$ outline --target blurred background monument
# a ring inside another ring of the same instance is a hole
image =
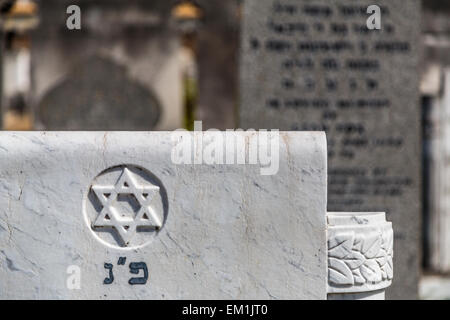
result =
[[[195,118],[205,121],[204,127],[232,127],[234,123],[235,99],[236,94],[239,6],[237,1],[223,2],[198,1],[134,0],[125,1],[65,0],[18,0],[5,2],[2,6],[3,13],[4,78],[9,80],[4,86],[4,97],[3,102],[5,129],[90,130],[172,130],[182,127],[190,128]],[[66,22],[70,15],[66,11],[71,4],[81,8],[81,30],[67,29]],[[10,92],[19,90],[10,86],[16,81],[20,81],[20,99]],[[13,109],[21,109],[15,114],[14,121],[9,121]],[[11,81],[19,73],[19,80]]]
[[[417,299],[421,256],[420,242],[421,228],[421,114],[419,94],[419,62],[420,44],[417,40],[420,33],[420,0],[399,1],[378,0],[381,24],[380,29],[369,29],[367,22],[370,16],[367,11],[372,2],[368,0],[352,1],[305,0],[299,1],[249,0],[245,2],[242,40],[240,125],[244,128],[278,128],[282,130],[327,131],[329,172],[328,211],[359,211],[386,212],[394,227],[395,279],[386,294],[388,298]]]

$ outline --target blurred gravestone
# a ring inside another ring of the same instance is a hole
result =
[[[47,130],[150,130],[154,128],[160,116],[160,106],[153,93],[143,86],[127,78],[126,69],[105,58],[94,56],[85,61],[77,67],[59,84],[54,87],[42,100],[39,106],[39,118]]]
[[[323,130],[327,132],[329,157],[328,211],[386,211],[394,226],[396,258],[394,268],[395,279],[391,288],[387,290],[387,298],[416,298],[419,277],[421,196],[420,159],[420,117],[418,83],[418,62],[420,31],[420,0],[381,0],[377,2],[381,9],[381,30],[369,30],[366,23],[369,16],[367,9],[374,2],[365,0],[351,1],[303,1],[247,0],[244,6],[244,18],[242,35],[240,125],[244,128],[277,128],[283,130]]]
[[[33,91],[31,95],[38,121],[43,129],[88,130],[173,130],[181,127],[183,123],[183,107],[182,66],[179,60],[180,45],[177,32],[170,26],[170,12],[174,1],[160,0],[151,1],[139,0],[114,1],[77,0],[39,0],[40,25],[32,34],[32,49]],[[78,5],[81,9],[81,30],[69,30],[66,25],[66,21],[70,15],[65,12],[69,5]]]

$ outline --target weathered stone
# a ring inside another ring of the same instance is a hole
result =
[[[280,133],[278,174],[263,176],[258,165],[176,165],[171,160],[174,142],[169,132],[136,133],[116,132],[2,132],[0,138],[0,299],[23,298],[78,298],[101,299],[124,298],[189,298],[193,299],[246,298],[326,299],[327,290],[326,203],[326,141],[323,133]],[[255,137],[255,132],[233,134],[248,141]],[[207,140],[215,133],[195,133]],[[80,274],[80,289],[76,289],[76,274]]]
[[[240,125],[244,128],[277,128],[281,130],[323,130],[327,132],[329,161],[328,210],[333,211],[384,211],[393,223],[394,229],[396,259],[395,263],[396,277],[387,293],[388,298],[417,298],[420,267],[420,254],[421,187],[420,168],[421,140],[418,63],[420,30],[420,0],[402,1],[383,0],[376,3],[381,7],[381,30],[369,30],[366,23],[368,19],[367,8],[375,3],[365,0],[351,1],[299,1],[249,0],[244,2],[242,35]]]

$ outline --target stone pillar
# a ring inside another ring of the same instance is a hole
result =
[[[387,222],[385,213],[328,212],[327,216],[328,234],[328,300],[385,300],[385,289],[390,286],[393,278],[393,231],[391,222]]]
[[[429,261],[426,261],[434,272],[446,273],[450,272],[450,207],[449,196],[450,184],[449,180],[450,176],[450,68],[443,70],[443,84],[439,86],[441,94],[432,98],[432,120],[434,124],[432,134],[430,147],[431,151],[430,172],[430,189],[428,193],[430,197],[429,223],[427,233],[429,245]]]

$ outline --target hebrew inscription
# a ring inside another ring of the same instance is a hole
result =
[[[142,270],[141,276],[130,277],[128,281],[129,285],[145,285],[149,277],[148,268],[146,262],[131,262],[129,265],[129,274],[139,275]],[[104,263],[104,267],[107,271],[108,275],[103,281],[103,284],[108,285],[112,284],[115,280],[114,275],[114,265],[111,263]],[[127,257],[120,257],[117,262],[117,266],[121,266],[125,265]]]

